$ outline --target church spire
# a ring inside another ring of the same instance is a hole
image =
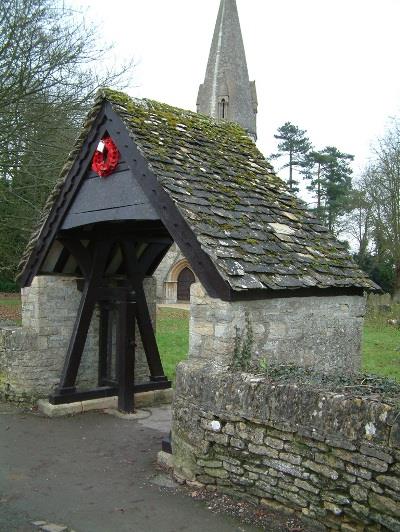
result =
[[[256,125],[257,101],[255,82],[250,82],[248,72],[245,51],[242,37],[236,0],[221,0],[207,67],[204,83],[200,85],[197,102],[197,111],[218,119],[224,119],[238,123],[244,127],[255,140],[256,138]]]

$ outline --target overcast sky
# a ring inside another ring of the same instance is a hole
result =
[[[237,0],[248,63],[250,78],[256,80],[259,104],[258,125],[258,147],[268,156],[275,148],[274,131],[287,120],[306,130],[317,149],[331,144],[356,156],[354,169],[362,168],[367,159],[371,142],[382,133],[389,117],[400,114],[400,72],[399,63],[400,41],[400,0]],[[88,20],[96,23],[105,40],[115,42],[117,57],[135,59],[137,64],[128,92],[134,96],[151,98],[195,111],[198,86],[203,80],[220,0],[88,0],[84,3],[78,0],[70,0],[68,4],[82,7]]]

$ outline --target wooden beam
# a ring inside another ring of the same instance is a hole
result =
[[[98,374],[98,385],[102,387],[109,376],[108,366],[109,356],[109,343],[110,321],[110,305],[104,301],[99,303],[100,308],[99,327],[99,351]]]
[[[52,394],[49,398],[49,402],[54,405],[71,403],[76,402],[93,399],[117,396],[118,389],[114,382],[109,385],[91,390],[79,391],[74,391],[70,393],[62,393],[64,394],[56,393]],[[165,381],[161,382],[151,382],[140,384],[134,386],[134,393],[139,393],[156,390],[167,389],[171,388],[171,381]]]
[[[149,222],[125,221],[117,224],[103,223],[96,224],[93,228],[84,230],[80,228],[74,229],[60,230],[58,234],[61,238],[72,238],[80,240],[102,240],[105,238],[112,238],[117,236],[123,238],[130,238],[138,242],[171,243],[174,241],[160,221],[151,223]]]
[[[105,266],[107,261],[111,245],[110,241],[105,241],[97,244],[94,253],[89,276],[85,280],[85,284],[73,330],[66,357],[59,386],[60,390],[66,388],[70,389],[74,387],[79,367],[96,301],[97,297],[96,289],[103,275]]]
[[[152,380],[167,380],[164,372],[155,336],[147,303],[143,287],[143,279],[145,274],[137,261],[136,256],[135,247],[131,242],[124,240],[121,245],[127,271],[128,278],[131,282],[136,294],[136,299],[137,311],[136,318],[146,356],[150,371]]]
[[[71,238],[66,238],[62,237],[58,239],[63,246],[70,252],[77,262],[82,274],[87,278],[89,277],[91,269],[91,264],[92,262],[89,250],[83,246],[80,240]]]
[[[64,246],[62,249],[61,253],[53,269],[54,273],[62,273],[66,265],[71,254],[70,253],[66,247]]]
[[[154,273],[154,267],[156,268],[160,263],[165,254],[168,250],[170,248],[170,244],[155,243],[149,245],[145,250],[141,256],[138,261],[138,266],[144,277],[145,276]]]
[[[111,104],[107,101],[105,109],[110,126],[109,131],[115,140],[122,156],[130,166],[133,176],[137,178],[146,196],[157,212],[164,226],[189,262],[192,269],[210,296],[227,301],[231,300],[231,290],[229,284],[223,278],[209,255],[202,249],[201,245],[186,219],[182,216],[173,199],[162,185],[143,154],[130,136],[126,126],[120,117],[113,109]]]
[[[117,331],[117,344],[116,348],[117,354],[118,380],[118,410],[127,413],[132,413],[134,410],[134,380],[135,358],[135,302],[125,300],[116,302],[116,306],[118,318]]]
[[[104,386],[96,389],[81,391],[76,391],[74,388],[70,391],[64,391],[63,393],[57,392],[49,396],[49,402],[54,405],[65,404],[89,400],[101,398],[112,397],[116,396],[118,391],[116,386]]]

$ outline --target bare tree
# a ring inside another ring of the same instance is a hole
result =
[[[390,253],[395,268],[393,294],[394,302],[400,302],[400,122],[395,119],[384,137],[379,140],[374,151],[374,161],[369,170],[365,184],[366,198],[371,206],[374,238],[378,253]]]
[[[3,0],[0,4],[0,276],[12,277],[15,273],[21,252],[32,229],[39,217],[42,206],[58,175],[95,91],[102,85],[123,86],[132,69],[132,64],[120,65],[116,71],[104,69],[105,60],[110,49],[98,42],[96,29],[86,25],[79,14],[67,8],[58,0]]]
[[[350,235],[353,241],[357,242],[358,247],[356,254],[360,263],[362,263],[368,251],[371,242],[372,232],[372,207],[367,194],[367,183],[370,173],[370,169],[368,167],[352,192],[350,203],[350,211],[345,220],[345,227],[346,233]]]

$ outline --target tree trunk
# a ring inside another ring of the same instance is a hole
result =
[[[399,259],[396,263],[395,268],[395,274],[393,290],[392,299],[393,303],[400,303],[400,261]]]
[[[289,158],[289,189],[292,190],[293,186],[293,162],[292,151],[290,151]]]

